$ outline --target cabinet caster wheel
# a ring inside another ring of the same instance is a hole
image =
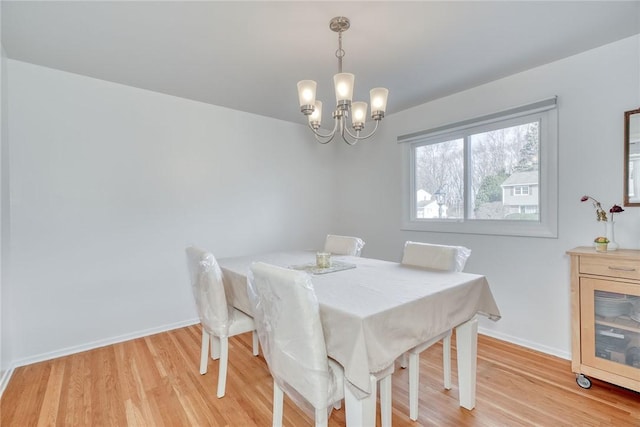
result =
[[[576,381],[579,386],[585,389],[589,389],[592,385],[592,383],[590,379],[582,374],[580,374],[576,377]]]

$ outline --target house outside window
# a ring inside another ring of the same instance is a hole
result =
[[[551,237],[557,237],[557,123],[556,98],[479,118],[415,134],[399,137],[398,141],[403,144],[403,166],[405,173],[403,185],[403,229],[413,230]]]
[[[537,220],[539,211],[539,181],[538,170],[530,171],[519,171],[512,174],[501,184],[502,192],[502,200],[503,206],[508,218],[512,219],[533,220]]]

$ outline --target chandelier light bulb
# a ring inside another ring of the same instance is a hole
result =
[[[314,112],[310,115],[310,119],[312,119],[316,121],[320,121],[322,114],[322,102],[318,100],[315,103],[315,107]]]
[[[381,120],[384,116],[386,110],[386,106],[389,92],[387,88],[377,88],[371,89],[370,93],[371,111],[371,117],[377,121]]]
[[[312,128],[317,129],[319,128],[321,124],[322,114],[322,102],[318,100],[316,100],[314,106],[315,107],[313,112],[308,116],[309,124]]]
[[[337,105],[344,104],[350,104],[353,96],[353,91],[355,76],[350,73],[339,73],[334,76],[334,82],[336,98]]]
[[[299,104],[302,112],[306,115],[310,114],[312,112],[315,101],[317,83],[312,80],[303,80],[298,82],[297,86],[298,88]]]
[[[304,90],[302,95],[304,99],[307,103],[313,100],[313,95],[311,90],[307,88],[307,89]]]
[[[367,107],[367,103],[363,102],[352,102],[352,127],[357,131],[363,130],[366,119]]]
[[[372,108],[372,112],[376,111],[380,111],[384,112],[386,109],[387,100],[388,96],[388,89],[384,88],[375,88],[370,90],[370,97]]]

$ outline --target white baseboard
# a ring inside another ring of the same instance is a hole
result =
[[[200,323],[199,319],[192,319],[179,322],[117,336],[87,343],[33,356],[21,359],[15,360],[13,364],[14,368],[57,358],[110,345],[143,337],[176,329]]]
[[[0,396],[1,396],[12,375],[15,368],[57,358],[114,344],[172,330],[200,323],[198,318],[161,326],[105,339],[91,342],[77,346],[70,347],[21,359],[16,360],[9,369],[3,372],[0,378]],[[570,353],[558,349],[540,345],[520,338],[500,333],[496,333],[496,331],[479,327],[478,332],[485,335],[558,357],[567,360],[571,359]]]
[[[8,369],[2,372],[1,371],[0,380],[0,397],[1,399],[3,393],[6,388],[13,373],[14,369],[13,367],[9,367]]]
[[[547,354],[552,355],[567,360],[571,360],[571,353],[555,348],[540,345],[540,344],[531,342],[520,338],[504,334],[498,333],[495,331],[479,327],[477,332],[485,335],[511,343]]]

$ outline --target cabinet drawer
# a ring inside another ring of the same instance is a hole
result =
[[[601,256],[599,257],[580,257],[580,273],[585,274],[589,274],[627,279],[640,280],[640,262],[635,260],[610,258],[606,256]]]

